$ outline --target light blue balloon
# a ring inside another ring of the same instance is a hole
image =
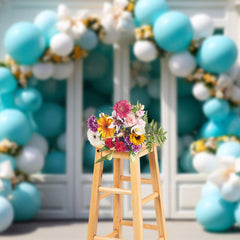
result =
[[[188,82],[183,78],[178,78],[177,81],[177,91],[178,97],[181,97],[192,96],[192,92],[193,84]]]
[[[150,118],[156,120],[157,122],[161,122],[161,104],[160,100],[158,100],[152,99],[150,103],[150,105],[148,109],[148,113]]]
[[[204,198],[210,196],[220,196],[220,192],[218,188],[214,183],[210,182],[206,182],[203,186],[201,193],[202,193],[202,198]]]
[[[237,58],[238,52],[238,51],[237,47],[233,40],[226,36],[220,35],[214,35],[216,36],[207,37],[209,38],[205,39],[200,48],[197,55],[197,59],[198,63],[205,71],[213,73],[222,73],[228,71],[234,64]]]
[[[240,201],[239,201],[236,206],[234,213],[235,220],[238,226],[240,226]]]
[[[38,130],[39,133],[45,137],[49,138],[53,138],[58,136],[65,131],[66,123],[66,114],[65,109],[61,106],[55,103],[51,102],[44,102],[41,107],[38,111],[34,112],[33,117],[36,123]]]
[[[33,184],[26,182],[22,182],[17,185],[17,187],[13,190],[12,197],[10,200],[12,204],[14,211],[14,221],[26,221],[30,220],[35,217],[35,216],[41,208],[42,200],[40,191]]]
[[[223,120],[229,115],[230,111],[230,107],[229,103],[225,100],[216,98],[211,98],[204,103],[203,107],[203,111],[206,117],[210,119],[215,122],[221,121]]]
[[[193,28],[190,21],[189,17],[188,17],[184,14],[180,12],[174,11],[170,11],[166,13],[165,13],[158,18],[154,24],[153,32],[155,41],[159,47],[167,51],[172,52],[178,52],[187,49],[193,37]]]
[[[189,149],[186,149],[180,157],[179,160],[179,166],[182,171],[180,172],[189,173],[196,173],[196,171],[194,167],[193,166],[193,157],[190,152]]]
[[[45,39],[47,46],[49,46],[52,35],[53,37],[57,32],[58,34],[58,31],[56,27],[56,25],[58,21],[58,17],[56,12],[50,10],[46,10],[41,12],[35,17],[34,22],[34,24],[41,32]]]
[[[240,144],[234,141],[231,141],[223,143],[218,147],[216,154],[217,157],[229,156],[233,156],[237,158],[239,158],[240,156]]]
[[[17,82],[11,71],[8,68],[4,67],[0,67],[0,94],[4,93],[8,93],[14,91],[17,87]]]
[[[95,115],[98,116],[99,116],[100,113],[104,113],[106,115],[111,116],[112,114],[113,109],[112,105],[105,105],[98,107],[96,110]]]
[[[11,194],[12,190],[12,184],[10,179],[0,179],[0,183],[2,180],[3,186],[3,190],[0,189],[0,197],[6,197],[6,198]],[[1,162],[0,164],[1,166]]]
[[[225,123],[226,121],[226,133],[229,135],[234,135],[238,137],[240,137],[240,117],[236,115],[232,114],[226,119]]]
[[[11,225],[13,221],[14,215],[14,211],[12,206],[9,201],[5,198],[0,196],[0,233],[3,232],[8,229]]]
[[[134,9],[135,21],[140,25],[153,25],[157,18],[169,10],[168,4],[164,1],[166,0],[138,0],[136,4]]]
[[[8,92],[10,93],[5,93],[0,95],[0,111],[8,108],[17,108],[15,104],[14,99],[15,92]]]
[[[178,99],[178,113],[177,111],[178,116],[177,120],[178,132],[179,135],[187,134],[192,132],[198,128],[201,124],[201,108],[198,101],[192,97],[181,97],[179,98]]]
[[[87,30],[86,33],[83,34],[80,38],[75,41],[76,45],[78,45],[82,48],[86,50],[91,50],[95,48],[97,46],[98,42],[98,38],[95,32],[91,30]]]
[[[30,65],[36,63],[38,58],[42,55],[45,49],[45,41],[39,29],[33,24],[29,22],[20,22],[14,25],[8,30],[4,39],[4,44],[6,51],[14,60],[18,62],[18,64],[26,65]]]
[[[224,135],[225,131],[224,133],[224,126],[222,122],[214,122],[210,120],[209,121],[205,123],[202,127],[200,131],[200,136],[201,138],[218,137]]]
[[[197,221],[208,231],[216,232],[220,232],[225,231],[229,229],[233,226],[235,221],[234,218],[234,212],[235,204],[224,200],[217,194],[218,195],[202,198],[200,201],[197,205],[195,212]]]
[[[17,169],[16,168],[16,159],[12,156],[7,154],[1,153],[0,154],[0,164],[6,161],[9,161],[11,164],[13,170]]]
[[[57,151],[53,151],[49,153],[48,154],[45,159],[45,163],[43,169],[42,168],[42,173],[49,174],[65,174],[66,172],[66,154],[63,152]]]
[[[94,168],[95,150],[95,149],[88,141],[86,142],[85,143],[83,149],[83,169],[84,173],[92,173]],[[104,163],[104,172],[112,172],[113,163],[112,161],[106,160]]]
[[[32,130],[31,125],[27,116],[22,112],[16,109],[7,109],[0,112],[0,127],[1,125],[0,132],[0,140],[7,139],[11,141],[15,142],[20,145],[25,145],[30,139],[32,134]]]
[[[39,91],[34,88],[29,87],[27,88],[18,89],[15,94],[15,103],[18,108],[24,111],[31,112],[33,112],[37,110],[41,107],[42,103],[42,97]]]
[[[145,109],[148,109],[150,105],[151,99],[147,92],[145,88],[143,88],[136,86],[138,87],[135,87],[131,90],[130,95],[130,99],[132,104],[137,104],[137,102],[138,100],[141,104],[145,105]]]

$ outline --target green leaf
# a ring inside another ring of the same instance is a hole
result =
[[[132,164],[135,160],[138,154],[139,153],[136,153],[132,151],[130,151],[129,154],[129,159]]]
[[[112,152],[108,154],[101,158],[97,161],[95,162],[97,163],[102,162],[106,160],[111,160],[112,159],[113,153]]]
[[[109,150],[111,149],[106,146],[104,146],[100,149],[102,150],[99,150],[99,152],[103,152],[104,151]]]

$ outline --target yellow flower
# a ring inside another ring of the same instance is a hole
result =
[[[136,145],[138,145],[142,144],[145,140],[145,138],[146,140],[145,135],[137,135],[136,133],[132,133],[131,135],[130,133],[130,142]]]
[[[101,137],[105,139],[106,138],[112,138],[116,129],[114,128],[109,128],[109,127],[113,121],[112,119],[108,119],[108,116],[104,115],[99,119],[97,120],[98,126],[99,124],[98,130],[101,135]]]
[[[196,148],[196,152],[201,152],[206,150],[207,149],[205,145],[205,142],[201,140],[199,141],[198,141],[195,143],[196,145],[195,144]]]
[[[129,3],[127,7],[127,11],[133,12],[134,8],[134,4],[133,3]]]

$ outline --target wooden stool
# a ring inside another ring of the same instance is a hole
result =
[[[113,175],[114,179],[113,188],[102,186],[103,162],[95,163],[94,170],[92,188],[92,192],[89,217],[87,240],[122,240],[122,226],[133,226],[134,230],[134,240],[143,240],[143,228],[154,230],[158,231],[158,240],[167,240],[166,224],[164,214],[162,195],[158,159],[156,145],[149,155],[149,160],[151,175],[151,179],[141,178],[140,165],[140,157],[148,154],[148,149],[143,148],[134,162],[135,163],[130,163],[130,169],[131,177],[123,176],[123,159],[129,159],[129,154],[125,152],[120,153],[116,152],[113,153]],[[97,230],[99,206],[101,200],[111,195],[113,194],[113,232],[104,237],[96,236]],[[143,223],[142,206],[154,198],[157,225],[145,224]],[[132,195],[133,221],[127,221],[122,219],[122,194]],[[153,192],[152,194],[142,199],[141,194],[141,183],[148,184],[152,184]],[[102,157],[111,152],[108,151],[101,152],[96,148],[95,162]],[[131,182],[131,190],[126,189],[122,189],[123,181]]]

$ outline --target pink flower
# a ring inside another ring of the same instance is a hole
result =
[[[125,121],[126,125],[129,127],[130,127],[136,124],[137,122],[135,115],[131,112],[127,115],[127,117]]]
[[[125,100],[120,100],[119,102],[115,103],[114,107],[113,105],[113,110],[116,111],[117,116],[119,116],[121,118],[126,118],[128,113],[130,113],[131,109],[131,106],[129,102]]]
[[[145,127],[146,123],[143,119],[139,118],[137,120],[137,124],[141,126]]]
[[[140,110],[136,112],[137,116],[139,117],[143,117],[144,115],[144,113],[145,111]]]

